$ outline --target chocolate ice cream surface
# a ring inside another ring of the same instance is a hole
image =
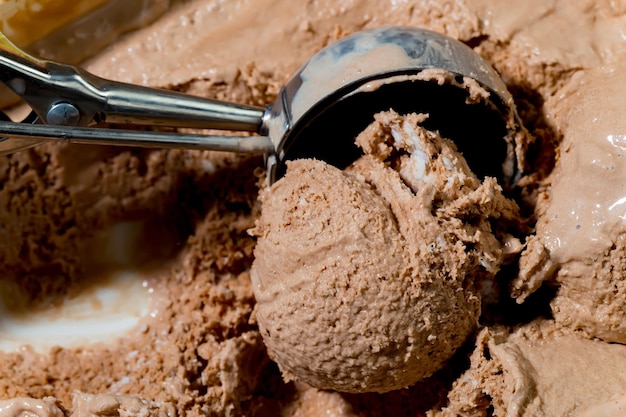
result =
[[[307,59],[329,43],[359,30],[387,25],[408,25],[441,32],[466,43],[493,65],[509,88],[524,124],[534,140],[518,144],[527,161],[516,188],[502,193],[496,181],[467,174],[458,159],[440,132],[425,130],[420,115],[382,113],[361,136],[365,156],[346,171],[313,160],[293,161],[283,184],[265,191],[261,158],[198,151],[118,149],[50,144],[0,159],[0,265],[3,283],[22,318],[39,318],[82,298],[97,312],[99,300],[89,292],[122,273],[132,289],[138,310],[131,325],[97,341],[47,347],[41,335],[25,342],[33,347],[6,347],[0,355],[0,414],[27,412],[42,416],[97,415],[470,416],[617,415],[624,402],[622,308],[623,220],[621,214],[621,120],[624,5],[611,1],[552,1],[500,2],[489,0],[411,1],[242,1],[192,0],[173,8],[160,20],[122,38],[86,64],[98,76],[229,101],[264,106],[274,101],[280,87]],[[406,138],[402,125],[435,146],[436,159],[417,164],[414,152],[388,139],[393,127]],[[116,258],[102,247],[126,249],[133,259]],[[135,237],[118,243],[109,237],[121,229]],[[271,214],[271,207],[290,216],[293,228]],[[432,166],[449,169],[447,176],[425,175]],[[446,190],[444,177],[465,185]],[[295,263],[295,254],[308,264],[309,274]],[[366,149],[380,131],[381,147]],[[313,214],[329,223],[306,224]],[[478,203],[487,196],[503,205]],[[432,186],[411,183],[433,177]],[[278,250],[292,252],[277,263]],[[331,216],[320,208],[336,206]]]
[[[301,379],[316,387],[350,392],[387,391],[408,386],[438,370],[476,327],[480,310],[480,300],[477,281],[492,279],[502,262],[504,241],[508,235],[495,236],[490,221],[500,218],[511,220],[517,215],[517,205],[504,197],[494,178],[478,181],[452,143],[421,127],[427,116],[414,114],[403,117],[392,111],[376,115],[376,120],[356,140],[366,154],[344,172],[315,159],[291,162],[287,175],[262,196],[262,214],[253,233],[259,237],[252,269],[252,282],[257,302],[257,318],[270,356],[276,360],[287,378]]]

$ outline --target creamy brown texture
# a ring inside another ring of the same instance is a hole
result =
[[[355,139],[365,153],[346,173],[317,160],[292,161],[286,175],[264,194],[262,214],[253,232],[258,238],[252,270],[252,281],[257,303],[256,314],[270,356],[277,361],[287,379],[300,379],[316,387],[350,392],[387,391],[408,386],[438,370],[452,355],[476,326],[480,310],[477,282],[491,279],[502,263],[505,234],[495,236],[490,221],[501,218],[509,221],[517,216],[517,205],[504,197],[494,178],[487,178],[481,183],[473,174],[453,144],[420,126],[428,116],[414,114],[404,117],[392,111],[376,114],[376,121]]]
[[[195,91],[225,82],[230,84],[245,81],[247,69],[251,66],[263,74],[272,74],[275,80],[284,81],[316,52],[331,41],[361,29],[388,24],[403,24],[423,27],[466,39],[477,33],[478,21],[470,15],[463,4],[452,1],[445,2],[425,1],[418,7],[407,2],[390,1],[383,3],[374,0],[352,1],[291,2],[284,0],[278,3],[270,0],[252,1],[230,1],[204,0],[192,2],[184,8],[161,21],[159,25],[123,40],[117,48],[103,55],[99,67],[90,67],[103,76],[144,85],[175,86],[191,84]],[[200,51],[190,60],[188,54],[190,50]],[[241,101],[243,97],[236,95],[230,100]],[[258,96],[262,101],[266,97]]]
[[[580,0],[576,1],[560,0],[513,2],[500,2],[489,0],[466,0],[468,7],[475,12],[482,24],[484,31],[489,34],[490,40],[494,41],[510,43],[512,47],[524,52],[525,57],[530,61],[523,63],[531,66],[537,64],[558,65],[567,68],[587,68],[596,66],[600,63],[615,62],[623,53],[623,28],[626,21],[626,6],[622,3],[609,0]]]
[[[551,198],[537,225],[537,235],[529,241],[528,250],[522,260],[522,270],[514,285],[514,294],[522,299],[545,280],[553,278],[558,287],[558,293],[552,303],[553,312],[558,323],[577,329],[582,329],[592,336],[599,337],[611,342],[626,342],[626,288],[623,277],[625,266],[626,166],[623,161],[626,156],[626,124],[620,115],[622,105],[626,100],[626,90],[623,83],[624,77],[618,66],[599,70],[587,71],[576,74],[567,86],[554,96],[550,115],[564,139],[560,149],[559,161],[552,176]]]
[[[546,416],[623,415],[610,413],[619,411],[626,386],[626,377],[623,371],[626,366],[626,346],[589,339],[568,329],[559,330],[552,321],[542,319],[509,332],[503,328],[484,329],[478,337],[477,348],[471,357],[472,367],[455,382],[449,395],[450,404],[441,412],[442,416],[464,415],[475,416],[483,415],[490,404],[494,409],[494,415],[511,416]]]
[[[179,235],[189,226],[153,216],[153,220],[177,229],[165,249],[165,257],[154,251],[150,256],[164,261],[156,266],[148,280],[157,297],[149,316],[136,328],[116,343],[78,348],[53,348],[44,356],[27,348],[2,354],[3,367],[0,371],[0,389],[3,397],[24,396],[42,397],[52,395],[58,398],[66,409],[72,409],[72,393],[76,390],[92,393],[131,394],[156,403],[161,407],[169,404],[181,413],[214,413],[228,409],[237,410],[255,389],[267,362],[259,335],[249,323],[253,302],[245,266],[251,257],[253,242],[245,232],[252,226],[250,200],[247,196],[255,193],[254,183],[242,188],[237,195],[231,187],[228,197],[217,189],[230,175],[233,179],[245,171],[251,179],[259,161],[212,160],[209,154],[188,175],[164,188],[173,194],[160,194],[154,184],[152,197],[136,195],[132,187],[125,188],[129,176],[114,175],[120,181],[101,183],[122,193],[119,198],[110,193],[97,201],[108,213],[108,217],[97,217],[104,225],[134,216],[149,218],[155,207],[161,207],[171,214],[178,212],[172,206],[183,192],[198,205],[186,214],[197,220],[196,231],[191,236]],[[26,230],[29,237],[57,237],[49,248],[63,264],[46,267],[45,258],[40,260],[41,264],[29,265],[33,270],[12,268],[17,284],[32,297],[35,307],[42,295],[61,298],[67,291],[80,293],[83,286],[89,286],[88,277],[79,272],[87,266],[74,259],[78,248],[92,233],[94,225],[81,215],[88,211],[72,209],[84,202],[78,190],[60,179],[58,194],[64,194],[74,226],[67,230],[69,245],[57,235],[37,235],[36,223]],[[98,169],[105,171],[133,157],[127,150],[100,149]],[[158,156],[174,155],[168,152],[154,151],[151,156],[155,166],[167,167]],[[50,206],[38,199],[31,199],[25,208],[42,210]],[[219,179],[205,169],[211,159],[220,173]],[[119,214],[124,198],[133,209]],[[32,169],[21,177],[37,179],[36,170]],[[190,186],[195,183],[203,190],[197,196]],[[55,275],[56,268],[66,268],[66,274]],[[189,178],[203,178],[204,186]],[[137,201],[144,198],[151,211]],[[200,394],[198,386],[212,386]],[[23,156],[13,156],[12,161],[24,161]],[[181,243],[186,247],[181,253],[175,249]],[[136,180],[148,178],[135,172]],[[64,147],[62,152],[68,152],[73,147]],[[149,167],[144,175],[151,176]],[[111,159],[104,157],[110,151]]]
[[[0,262],[3,279],[16,281],[33,300],[80,291],[85,279],[81,249],[92,234],[118,222],[147,218],[172,229],[174,237],[164,253],[150,251],[150,257],[162,261],[151,279],[163,305],[137,329],[108,346],[88,346],[83,349],[56,348],[44,356],[27,349],[0,354],[0,398],[40,397],[70,416],[73,391],[132,396],[183,415],[404,415],[419,416],[441,412],[481,416],[515,413],[515,379],[498,365],[481,366],[485,339],[479,336],[471,364],[466,364],[475,336],[439,371],[407,389],[380,394],[346,394],[316,390],[304,384],[282,383],[277,369],[269,362],[252,312],[254,301],[247,271],[253,259],[254,240],[246,233],[258,215],[256,172],[263,161],[214,153],[46,145],[17,155],[0,158]],[[382,1],[196,0],[174,10],[161,21],[123,39],[90,63],[89,68],[98,74],[120,80],[261,106],[270,103],[286,80],[305,60],[331,41],[361,29],[387,24],[413,25],[439,31],[468,43],[492,63],[511,89],[525,124],[538,139],[532,149],[518,195],[531,219],[542,218],[551,201],[552,168],[566,152],[558,148],[561,138],[545,115],[567,110],[569,95],[551,99],[576,71],[623,61],[623,5],[613,1],[546,1],[504,2],[481,0],[452,0]],[[579,407],[571,395],[552,395],[564,387],[553,377],[554,386],[537,396],[553,410],[575,413],[616,412],[623,403],[620,394],[603,395],[604,381],[589,378],[597,384]],[[579,335],[549,331],[512,337],[512,345],[562,347],[563,341],[584,347],[580,354],[567,350],[563,357],[547,351],[562,367],[569,361],[584,360],[622,346],[581,340]],[[503,312],[487,310],[480,323],[489,327],[519,321],[517,307],[507,305]],[[563,287],[555,300],[585,301],[572,282],[569,287],[559,276],[550,283]],[[467,380],[465,375],[475,375],[470,388],[488,395],[466,395],[459,389]],[[577,382],[593,373],[581,366],[570,371]],[[590,294],[602,294],[610,280],[606,274]],[[506,283],[515,276],[514,268],[506,268],[499,279]],[[604,257],[603,269],[609,267],[611,257]],[[564,129],[564,144],[571,133]],[[617,323],[608,315],[606,323]],[[618,380],[607,373],[607,381]]]
[[[47,397],[40,400],[31,398],[21,397],[8,400],[0,400],[0,416],[5,417],[19,417],[23,416],[44,417],[63,417],[64,415],[63,411],[58,407],[56,399]]]
[[[98,394],[94,395],[79,392],[75,392],[72,397],[72,408],[71,417],[97,417],[101,416],[122,417],[130,416],[141,417],[172,417],[177,415],[174,406],[170,403],[163,404],[144,400],[133,396],[123,395]],[[19,397],[13,399],[0,401],[0,417],[62,417],[66,415],[55,399],[50,397],[40,400]]]

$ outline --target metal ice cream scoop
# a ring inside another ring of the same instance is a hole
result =
[[[373,114],[393,108],[398,113],[418,112],[429,114],[428,127],[455,141],[477,174],[503,177],[510,182],[515,174],[514,139],[515,128],[509,122],[516,114],[511,96],[496,72],[469,47],[449,37],[426,30],[407,27],[382,27],[356,33],[326,47],[305,63],[282,89],[276,101],[267,108],[221,102],[170,91],[143,87],[103,79],[76,67],[38,59],[21,50],[0,33],[0,80],[31,106],[33,113],[22,122],[0,121],[0,154],[6,154],[54,140],[76,143],[217,150],[265,154],[270,184],[284,174],[286,160],[304,157],[314,157],[344,168],[360,155],[352,139],[373,120]],[[127,130],[108,127],[89,127],[102,123],[122,125],[136,124],[157,127],[177,127],[255,132],[254,136],[221,136],[158,131]],[[477,81],[490,95],[483,103],[469,104],[469,89],[460,87],[465,77]],[[415,76],[429,69],[443,70],[459,82],[441,83]]]

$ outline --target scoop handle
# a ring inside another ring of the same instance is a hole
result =
[[[153,148],[166,148],[223,151],[252,154],[264,154],[268,155],[274,153],[274,147],[269,137],[265,136],[227,136],[178,133],[98,128],[44,125],[38,124],[17,123],[8,121],[0,121],[0,156],[10,154],[14,152],[32,147],[48,141],[60,141],[70,143],[122,146],[131,146]]]
[[[79,108],[89,108],[93,102],[98,103],[95,111],[99,111],[107,123],[136,124],[144,125],[255,132],[260,133],[266,109],[252,106],[218,101],[167,90],[158,89],[123,83],[116,82],[100,78],[88,73],[83,73],[82,78],[89,83],[88,89],[95,85],[97,89],[97,97],[90,98],[91,91],[84,91],[85,100],[79,104]]]
[[[16,46],[0,32],[0,80],[26,101],[38,115],[41,122],[47,124],[85,126],[98,122],[196,128],[259,132],[262,127],[265,109],[247,105],[223,102],[166,90],[146,87],[104,79],[77,67],[39,59],[30,55]],[[74,113],[73,117],[59,117],[59,109],[53,110],[58,104],[63,104],[63,111]]]
[[[215,150],[252,153],[274,153],[272,141],[267,136],[228,136],[184,134],[168,132],[147,132],[85,127],[96,123],[127,124],[137,124],[155,126],[242,131],[263,133],[267,110],[263,108],[208,99],[171,91],[140,86],[103,79],[80,68],[36,58],[23,51],[0,32],[0,82],[4,83],[29,104],[35,117],[31,118],[36,124],[12,122],[5,117],[0,118],[0,155],[6,154],[31,147],[52,140],[80,143]]]

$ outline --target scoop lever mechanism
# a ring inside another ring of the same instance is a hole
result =
[[[45,141],[60,140],[75,143],[82,143],[199,149],[272,154],[275,148],[268,136],[230,136],[191,134],[173,132],[102,128],[93,128],[99,124],[140,125],[160,127],[226,130],[264,134],[267,111],[263,108],[245,105],[221,102],[176,92],[111,81],[96,76],[80,68],[35,58],[16,46],[0,33],[0,81],[24,100],[32,109],[32,113],[22,122],[12,122],[3,114],[0,123],[0,155],[35,146]]]

